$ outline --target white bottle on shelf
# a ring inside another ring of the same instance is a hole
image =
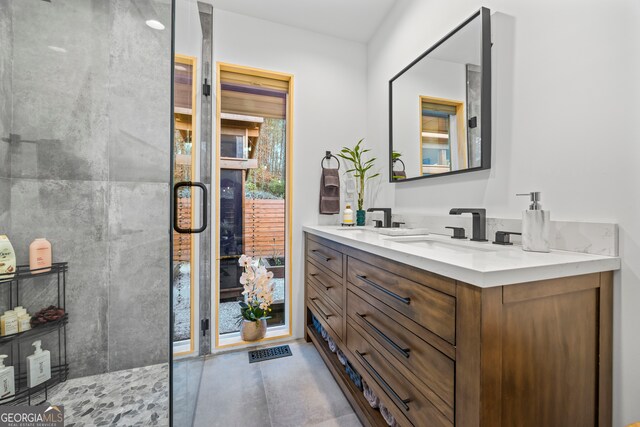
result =
[[[4,360],[9,356],[5,355],[0,355],[0,402],[4,403],[10,400],[13,400],[13,396],[15,396],[15,385],[14,366],[4,366]]]
[[[30,320],[31,322],[31,317],[29,314],[25,313],[26,314],[22,314],[17,317],[18,323],[18,332],[24,332],[31,329]]]
[[[18,332],[23,332],[31,329],[30,322],[31,316],[28,314],[26,309],[21,306],[18,306],[13,309],[17,317],[18,328]]]
[[[30,388],[38,385],[50,379],[51,377],[51,370],[50,351],[41,349],[41,341],[37,340],[32,344],[35,348],[34,354],[27,357],[27,384]]]
[[[15,334],[19,332],[18,325],[18,317],[14,310],[7,310],[0,318],[0,334],[3,336]]]

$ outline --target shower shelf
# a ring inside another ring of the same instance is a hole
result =
[[[68,323],[68,316],[65,312],[65,315],[61,318],[33,328],[29,330],[10,335],[0,336],[0,345],[3,345],[12,341],[17,340],[23,340],[32,339],[43,336],[64,326]]]
[[[44,403],[48,400],[48,394],[54,386],[62,382],[66,381],[69,371],[69,366],[66,364],[62,365],[52,365],[51,370],[51,379],[43,383],[31,388],[27,387],[26,372],[16,377],[16,394],[10,398],[6,399],[0,399],[0,406],[7,405],[11,406],[20,405],[26,403],[30,405],[40,405]]]
[[[13,273],[6,273],[0,274],[0,283],[7,283],[30,278],[35,278],[64,273],[68,271],[68,262],[59,262],[57,263],[52,263],[51,267],[36,269],[31,270],[28,265],[17,266],[17,271]]]
[[[67,349],[66,326],[69,320],[69,316],[66,312],[66,275],[68,271],[68,263],[64,262],[53,263],[50,268],[32,270],[27,266],[18,266],[14,273],[0,274],[0,302],[2,306],[13,308],[23,304],[28,308],[39,309],[52,305],[63,309],[66,313],[61,318],[35,327],[29,330],[6,336],[0,336],[0,353],[9,355],[6,364],[14,367],[16,392],[14,396],[4,399],[0,399],[0,405],[16,405],[21,404],[38,405],[47,401],[52,387],[67,380],[69,372],[69,365],[67,361]],[[43,342],[43,347],[51,352],[51,379],[34,387],[27,387],[26,370],[26,357],[32,353],[31,343],[40,338]],[[23,295],[21,290],[32,286],[38,286],[36,293],[27,293]],[[42,296],[43,290],[51,289],[52,294],[57,282],[57,295]],[[34,294],[38,298],[48,298],[48,300],[38,303],[34,303],[33,298]],[[6,299],[7,295],[9,300],[7,305]]]

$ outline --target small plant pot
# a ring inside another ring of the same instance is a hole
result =
[[[274,258],[272,257],[263,257],[262,260],[263,265],[265,266],[267,270],[273,273],[273,278],[277,279],[280,278],[284,278],[285,274],[285,264],[284,266],[285,258],[283,257]]]
[[[356,225],[359,226],[364,226],[366,221],[366,211],[364,210],[357,210],[356,213]]]
[[[267,319],[261,319],[257,321],[249,321],[243,319],[241,326],[240,332],[242,340],[247,341],[257,341],[265,337],[267,329]]]

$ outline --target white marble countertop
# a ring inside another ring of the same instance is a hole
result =
[[[424,236],[382,236],[370,227],[304,226],[303,231],[355,248],[483,288],[497,286],[607,271],[620,270],[621,262],[620,257],[615,257],[554,250],[549,253],[524,252],[519,245],[508,246],[496,245],[489,242],[472,242],[468,240],[455,240],[447,236],[432,234]]]

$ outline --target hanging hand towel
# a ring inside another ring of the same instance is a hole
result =
[[[405,171],[393,171],[393,179],[396,180],[400,180],[408,178]]]
[[[323,168],[322,170],[320,190],[320,204],[319,208],[320,214],[326,214],[328,215],[340,213],[340,190],[339,169],[335,169]]]

